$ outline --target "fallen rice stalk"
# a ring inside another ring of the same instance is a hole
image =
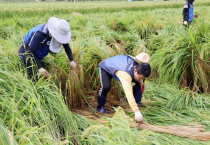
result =
[[[204,131],[204,126],[193,126],[195,127],[187,126],[164,126],[152,125],[145,123],[141,124],[129,124],[130,127],[136,127],[138,129],[147,129],[152,131],[155,132],[167,134],[170,134],[182,137],[193,139],[205,141],[209,141],[210,139],[210,132],[201,132]]]
[[[205,131],[204,128],[206,126],[199,125],[201,126],[165,126],[153,125],[145,123],[139,124],[134,122],[133,119],[126,115],[122,108],[120,107],[119,106],[116,110],[116,112],[112,118],[113,119],[122,119],[127,122],[128,126],[132,128],[136,128],[140,130],[144,130],[144,129],[159,133],[169,134],[181,137],[193,139],[198,140],[206,141],[210,141],[210,132],[203,132]],[[96,119],[90,119],[97,123],[101,123],[107,125],[105,126],[109,126],[110,122],[111,121],[103,120],[101,117],[100,120],[95,118]]]
[[[141,124],[133,123],[129,123],[129,126],[133,128],[136,128],[142,130],[146,129],[155,132],[160,133],[169,134],[181,137],[193,139],[205,141],[209,141],[210,139],[210,132],[203,132],[204,130],[204,126],[171,126],[165,126],[153,125],[145,123]],[[107,125],[107,123],[110,121],[104,121],[106,120],[101,121],[97,120],[92,120],[98,123],[101,123]]]

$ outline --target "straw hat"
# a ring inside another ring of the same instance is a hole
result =
[[[143,52],[139,54],[135,57],[128,55],[129,56],[135,61],[138,63],[149,63],[150,58],[148,54]]]
[[[52,18],[49,18],[47,25],[48,25],[48,29],[50,33],[52,36],[51,42],[50,45],[50,49],[51,51],[56,53],[60,51],[62,44],[64,44],[69,43],[71,38],[70,27],[67,21],[65,20],[54,17],[50,17]]]

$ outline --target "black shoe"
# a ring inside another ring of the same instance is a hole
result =
[[[97,111],[100,112],[107,114],[109,114],[107,110],[102,106],[103,107],[99,108],[97,106]]]

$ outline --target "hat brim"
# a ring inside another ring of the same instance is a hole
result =
[[[59,42],[63,44],[69,43],[71,39],[71,33],[69,32],[68,31],[67,35],[60,35],[56,30],[55,24],[59,19],[54,17],[50,17],[52,18],[49,18],[47,25],[48,25],[48,29],[52,36]]]
[[[135,57],[128,55],[130,57],[135,61],[138,63],[142,63],[144,62],[140,61]]]

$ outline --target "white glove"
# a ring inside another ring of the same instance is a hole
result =
[[[40,68],[39,71],[39,75],[42,76],[40,77],[45,76],[45,79],[49,77],[49,73],[43,68]]]
[[[188,25],[188,22],[186,21],[185,20],[183,24],[186,26]]]
[[[143,117],[141,113],[140,112],[140,111],[136,112],[135,113],[135,119],[136,123],[143,123]]]
[[[70,68],[75,70],[77,73],[76,66],[77,68],[77,64],[73,61],[71,61],[70,64]]]

